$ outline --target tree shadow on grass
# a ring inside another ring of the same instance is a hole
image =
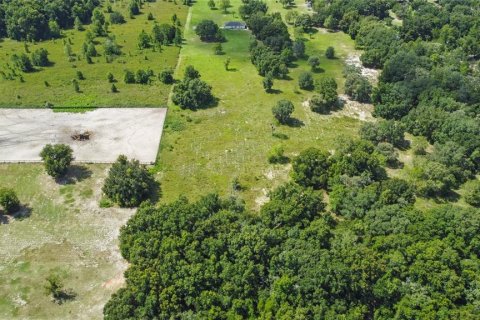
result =
[[[272,133],[272,136],[278,139],[283,140],[287,140],[289,139],[288,135],[281,133],[277,132],[273,132],[275,133]]]
[[[197,109],[192,110],[194,111],[199,110],[208,109],[212,108],[217,107],[220,101],[220,99],[216,97],[214,97],[210,102],[202,106]]]
[[[162,191],[160,183],[157,181],[155,181],[150,187],[150,192],[148,198],[149,201],[155,204],[156,203],[157,203],[162,196]]]
[[[460,195],[456,192],[453,190],[449,190],[446,194],[441,197],[437,197],[433,198],[434,201],[439,204],[449,202],[458,202],[460,199]]]
[[[57,183],[63,185],[75,184],[91,177],[92,173],[92,172],[88,167],[80,165],[71,165],[68,170],[65,176],[62,177],[57,179],[56,180]]]
[[[7,224],[9,224],[10,221],[8,220],[10,220],[9,217],[4,214],[0,213],[0,225]]]
[[[408,140],[405,139],[399,143],[400,144],[396,146],[399,150],[404,151],[408,150],[409,148],[410,150],[411,142]]]
[[[452,190],[448,190],[447,192],[443,194],[439,194],[423,195],[421,196],[422,198],[430,200],[438,204],[456,203],[460,200],[460,196],[456,191]]]
[[[229,68],[225,71],[230,72],[236,72],[239,70],[236,68]]]
[[[62,305],[62,304],[75,299],[77,295],[72,289],[65,289],[58,292],[58,293],[54,299],[53,297],[54,302],[60,305]]]
[[[286,124],[290,127],[300,128],[301,127],[305,126],[304,122],[296,118],[290,118]]]
[[[19,206],[16,212],[12,215],[15,220],[23,220],[31,216],[32,209],[30,208],[28,204],[24,204]]]
[[[320,67],[317,67],[313,69],[312,68],[311,72],[316,74],[325,73],[325,69],[324,69]]]
[[[386,161],[386,165],[388,168],[395,169],[403,169],[405,164],[397,159],[394,161]]]
[[[267,93],[272,94],[279,94],[283,93],[283,91],[278,89],[270,89],[266,91]]]
[[[12,219],[18,220],[22,220],[27,218],[31,216],[31,213],[32,209],[27,205],[19,205],[13,213],[8,214],[0,209],[0,225],[3,224],[9,224]]]

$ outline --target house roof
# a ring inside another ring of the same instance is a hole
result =
[[[224,27],[243,27],[243,28],[247,25],[244,22],[240,21],[229,21],[224,24]]]

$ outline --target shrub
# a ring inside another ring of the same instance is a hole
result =
[[[76,16],[74,22],[74,28],[78,31],[83,31],[84,29],[83,24],[81,20],[78,16]]]
[[[125,70],[124,77],[124,81],[126,84],[130,84],[135,83],[135,76],[133,72],[129,70]]]
[[[293,43],[292,48],[294,56],[298,59],[303,58],[305,55],[305,45],[304,41],[300,40],[295,40]]]
[[[284,150],[283,146],[279,145],[275,146],[269,151],[268,156],[268,162],[272,164],[282,164],[288,162],[288,156],[287,158],[284,154]]]
[[[287,100],[281,100],[277,102],[277,104],[272,108],[272,112],[275,118],[282,124],[286,124],[290,119],[290,117],[294,110],[294,106],[292,102]]]
[[[221,43],[219,43],[215,45],[214,50],[214,54],[217,55],[221,55],[225,52],[223,52],[223,48]]]
[[[30,59],[26,54],[23,53],[19,55],[15,54],[12,57],[12,61],[15,66],[23,72],[30,72],[34,71],[34,69],[32,63]]]
[[[269,73],[263,80],[263,86],[266,92],[270,92],[273,86],[273,78]]]
[[[120,47],[118,45],[115,41],[115,40],[111,38],[107,38],[104,43],[105,56],[106,55],[120,55],[121,53]]]
[[[215,9],[216,5],[214,0],[209,0],[208,3],[208,5],[211,10]]]
[[[243,189],[243,187],[238,177],[235,177],[232,181],[232,190],[235,191],[242,191]]]
[[[76,70],[76,76],[78,80],[85,80],[85,78],[83,74],[79,69],[77,72]]]
[[[40,154],[41,158],[44,163],[47,173],[52,177],[57,178],[63,175],[67,172],[68,168],[73,160],[73,151],[68,145],[62,144],[50,145],[52,144],[47,144],[42,150]]]
[[[333,47],[330,46],[326,49],[325,54],[326,58],[329,59],[333,59],[335,56],[335,51]]]
[[[155,186],[155,181],[151,173],[147,170],[145,166],[140,164],[137,160],[133,160],[129,161],[125,155],[120,155],[109,171],[109,172],[102,190],[106,196],[112,201],[122,207],[133,207],[137,206],[143,201],[147,199]]]
[[[50,274],[46,279],[47,284],[45,286],[45,294],[47,295],[51,295],[54,300],[58,302],[61,301],[62,296],[64,293],[63,284],[60,279],[58,275]]]
[[[33,65],[38,66],[45,67],[50,65],[50,60],[49,62],[48,56],[49,54],[47,50],[43,48],[42,48],[35,50],[32,54],[32,61]]]
[[[319,94],[312,97],[310,101],[310,106],[312,111],[322,113],[327,113],[333,109],[337,107],[338,102],[337,85],[335,79],[330,77],[324,77],[318,82],[317,86],[317,90]]]
[[[19,200],[14,190],[6,188],[2,188],[1,190],[0,188],[0,205],[7,214],[9,214],[13,213],[17,209],[20,204]]]
[[[313,89],[314,85],[314,81],[311,73],[309,72],[302,72],[299,77],[298,81],[300,89],[309,90]]]
[[[314,148],[310,148],[303,151],[293,160],[292,169],[292,176],[295,182],[305,187],[312,187],[316,189],[324,188],[327,186],[328,176],[328,162],[329,154],[318,149]]]
[[[471,180],[465,184],[465,192],[464,197],[466,202],[471,205],[475,207],[480,207],[480,181],[478,180]]]
[[[184,78],[187,79],[196,79],[201,77],[201,76],[198,70],[196,70],[193,66],[189,65],[188,65],[185,70],[184,74]]]
[[[396,147],[403,147],[405,143],[404,135],[405,131],[403,124],[399,122],[392,120],[382,120],[375,123],[368,122],[363,125],[360,130],[360,134],[362,138],[370,141],[376,144],[383,142],[387,142],[390,143]]]
[[[426,155],[427,153],[427,149],[429,144],[426,138],[422,137],[417,137],[417,138],[413,144],[413,147],[412,147],[414,155]]]
[[[345,93],[353,99],[353,100],[361,102],[366,103],[370,102],[371,98],[370,98],[372,91],[372,86],[367,78],[357,73],[353,72],[348,74],[347,73],[345,84]]]
[[[150,83],[150,77],[153,76],[153,71],[151,70],[144,70],[138,69],[135,75],[135,82],[139,84],[146,84]]]
[[[114,75],[113,74],[109,72],[107,75],[107,78],[109,83],[114,83],[115,81]]]
[[[122,24],[126,22],[124,17],[120,12],[116,11],[115,11],[111,13],[110,14],[110,22],[113,24]]]
[[[183,109],[187,109],[195,110],[201,108],[205,108],[214,101],[214,98],[211,91],[211,86],[201,80],[197,78],[192,79],[187,77],[180,83],[174,86],[173,91],[172,101]]]
[[[375,147],[376,151],[384,157],[385,161],[386,164],[390,167],[395,167],[398,163],[398,157],[399,155],[392,144],[385,142],[381,142]]]
[[[165,84],[172,84],[174,81],[173,74],[173,70],[169,69],[165,70],[163,70],[163,71],[159,73],[158,77],[161,82]]]
[[[131,0],[130,4],[129,5],[129,12],[131,16],[140,14],[140,6],[137,0]]]
[[[151,37],[143,30],[142,30],[138,38],[138,45],[139,49],[143,49],[150,48],[151,46]]]
[[[310,66],[312,71],[315,71],[318,67],[320,64],[320,59],[316,56],[312,56],[308,58],[308,63]]]
[[[60,38],[61,34],[61,30],[59,24],[54,20],[50,20],[48,23],[49,33],[51,38]]]
[[[75,92],[79,93],[80,91],[80,87],[77,79],[73,79],[72,81],[72,85],[75,91]]]
[[[427,161],[423,160],[417,162],[419,163],[414,163],[414,167],[412,174],[413,182],[419,195],[427,197],[445,196],[456,184],[455,176],[451,173],[448,167],[443,164],[433,161]]]
[[[113,206],[114,205],[111,200],[105,197],[102,197],[99,203],[99,207],[102,208],[109,208]]]
[[[89,43],[84,43],[83,47],[84,53],[86,57],[94,57],[98,55],[95,45],[91,42]]]

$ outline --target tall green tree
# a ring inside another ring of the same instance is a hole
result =
[[[64,175],[67,171],[71,163],[74,159],[73,154],[73,150],[68,145],[62,144],[57,144],[53,145],[48,143],[42,150],[40,154],[41,158],[44,163],[47,174],[55,178],[58,178]]]

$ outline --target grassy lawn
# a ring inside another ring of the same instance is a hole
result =
[[[72,317],[86,319],[101,319],[103,305],[123,282],[122,274],[126,266],[118,251],[117,236],[119,229],[130,217],[134,210],[113,209],[98,209],[101,185],[106,174],[107,166],[101,165],[77,167],[68,175],[75,181],[69,184],[58,184],[45,174],[42,165],[0,165],[0,185],[14,188],[25,207],[22,211],[28,216],[7,219],[3,217],[0,226],[0,258],[2,262],[0,269],[0,319],[22,318],[27,319],[64,319]],[[62,279],[66,288],[71,288],[77,295],[75,299],[60,305],[54,303],[44,294],[45,278],[52,273],[59,275]]]
[[[275,80],[274,87],[276,94],[266,94],[262,85],[262,79],[250,61],[248,49],[252,37],[248,31],[225,31],[228,41],[222,45],[226,55],[213,55],[214,44],[200,42],[193,29],[203,19],[211,19],[222,25],[225,21],[238,20],[238,7],[241,1],[235,0],[227,15],[219,10],[210,10],[205,2],[197,2],[192,8],[191,22],[185,33],[187,44],[182,48],[179,68],[175,77],[181,78],[186,65],[192,65],[200,71],[202,78],[212,86],[214,94],[219,100],[218,106],[194,112],[171,106],[167,119],[167,124],[162,140],[158,168],[162,180],[163,201],[169,201],[183,194],[193,198],[206,192],[218,192],[223,195],[232,194],[231,181],[237,177],[245,188],[240,195],[252,209],[264,201],[266,191],[288,179],[289,165],[268,165],[267,154],[273,146],[282,145],[290,158],[311,145],[323,149],[333,149],[336,139],[342,136],[354,137],[361,122],[347,117],[314,114],[302,104],[313,93],[298,89],[298,75],[309,68],[304,60],[296,62],[298,66],[290,70],[290,80]],[[354,49],[353,43],[345,34],[317,32],[307,42],[307,55],[320,55],[322,72],[316,73],[314,77],[334,76],[342,87],[343,58]],[[280,126],[275,123],[271,111],[272,106],[280,99],[290,99],[295,105],[294,118],[298,120],[296,126]],[[324,56],[324,50],[331,45],[337,49],[339,59],[327,60]],[[286,136],[283,140],[272,136],[272,124],[276,126],[275,131]],[[230,70],[225,71],[224,62],[227,57],[231,59]],[[284,9],[273,1],[268,4],[285,13]]]
[[[151,50],[139,50],[137,46],[139,33],[143,29],[149,34],[155,22],[146,20],[148,13],[152,13],[157,23],[171,23],[171,17],[175,12],[181,21],[185,21],[187,10],[186,6],[165,1],[147,2],[143,5],[142,14],[132,19],[128,18],[127,9],[128,1],[116,1],[112,9],[122,12],[128,22],[121,25],[111,25],[109,30],[116,38],[117,43],[121,46],[123,55],[117,58],[111,63],[107,63],[103,53],[104,38],[97,38],[97,51],[103,55],[93,59],[94,64],[88,64],[82,54],[82,46],[85,40],[86,31],[67,30],[64,34],[64,38],[27,45],[30,53],[39,48],[46,48],[50,54],[49,59],[55,64],[32,73],[23,74],[24,82],[18,76],[13,80],[6,80],[0,77],[0,107],[43,107],[47,101],[57,107],[113,107],[166,106],[170,86],[161,84],[156,78],[152,85],[125,84],[123,80],[124,70],[152,69],[156,75],[165,68],[172,68],[176,65],[178,54],[180,49],[173,46],[163,47],[162,52]],[[0,70],[8,74],[12,72],[7,69],[7,64],[11,64],[11,55],[25,52],[25,43],[5,39],[0,45]],[[71,82],[75,77],[78,70],[82,72],[86,79],[79,82],[81,93],[75,93]],[[65,50],[64,42],[70,41],[72,50],[77,57],[77,61],[69,62]],[[110,71],[117,80],[118,93],[111,93],[111,85],[107,80],[107,75]],[[105,13],[106,20],[110,14]]]

